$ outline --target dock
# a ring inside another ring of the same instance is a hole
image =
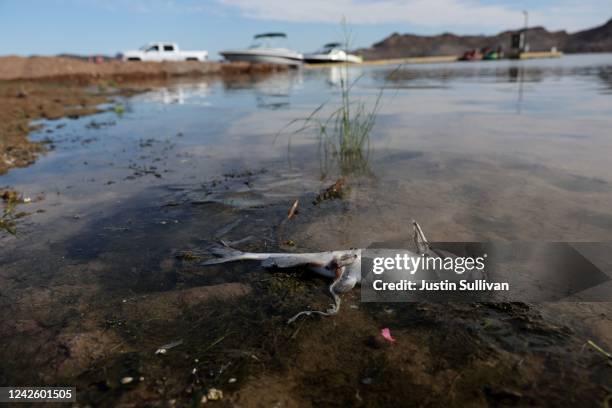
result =
[[[433,56],[429,57],[413,57],[389,59],[371,60],[366,60],[360,63],[353,65],[358,66],[392,65],[415,64],[444,63],[457,61],[460,58],[457,56]],[[323,64],[305,64],[306,67],[311,68],[323,67],[338,66],[338,63],[325,63]]]
[[[459,61],[460,57],[452,55],[454,56],[436,56],[414,57],[388,59],[372,60],[366,60],[358,64],[350,64],[357,66],[395,65],[422,64],[446,63]],[[521,52],[518,56],[501,59],[522,59],[520,60],[535,59],[560,58],[563,56],[563,52],[557,51],[531,51],[529,52]],[[318,68],[338,66],[338,63],[324,63],[322,64],[304,64],[305,67],[310,68]],[[498,60],[490,60],[493,61],[500,61]]]
[[[518,59],[536,59],[557,58],[561,58],[563,55],[563,53],[559,51],[543,51],[539,52],[521,52],[518,57]]]

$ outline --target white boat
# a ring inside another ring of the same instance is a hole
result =
[[[304,55],[304,61],[311,64],[322,63],[339,63],[343,62],[354,63],[362,63],[362,57],[347,53],[343,48],[341,43],[330,43],[325,45],[324,45],[322,49],[315,52]]]
[[[287,65],[300,65],[304,59],[302,54],[285,47],[279,46],[279,42],[286,39],[286,34],[282,33],[266,33],[254,35],[254,43],[249,48],[243,49],[222,51],[218,52],[228,61],[244,61],[258,63],[278,64]]]

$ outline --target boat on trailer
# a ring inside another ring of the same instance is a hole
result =
[[[303,55],[282,45],[281,43],[286,41],[287,37],[285,33],[273,32],[275,33],[268,33],[258,34],[254,36],[254,43],[248,48],[242,49],[221,51],[220,53],[227,61],[243,61],[255,63],[262,63],[288,65],[300,65],[303,61]]]

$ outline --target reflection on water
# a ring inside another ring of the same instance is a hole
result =
[[[360,79],[363,74],[363,69],[359,66],[351,66],[347,67],[342,64],[337,65],[328,67],[326,70],[328,74],[327,82],[332,86],[336,87],[340,87],[343,80],[348,83],[352,83]]]
[[[303,84],[302,72],[298,70],[289,70],[289,71],[273,75],[240,76],[234,77],[224,82],[224,89],[229,92],[244,91],[246,90],[254,94],[257,108],[274,110],[288,107],[290,103],[290,95],[300,90]]]
[[[188,99],[190,103],[200,103],[206,106],[206,98],[210,92],[208,83],[204,82],[197,83],[178,83],[171,86],[166,86],[158,88],[155,92],[148,93],[142,96],[142,100],[153,103],[168,104],[177,104],[181,105],[185,104]]]

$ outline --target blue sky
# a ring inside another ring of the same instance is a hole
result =
[[[573,31],[602,24],[612,17],[612,0],[357,0],[47,0],[0,0],[0,55],[11,54],[29,55],[34,54],[50,55],[65,52],[89,54],[94,53],[114,55],[120,50],[136,48],[146,42],[158,40],[178,42],[183,49],[208,49],[214,58],[217,50],[246,46],[254,33],[269,31],[283,31],[289,34],[289,45],[301,51],[310,51],[329,41],[341,39],[340,20],[345,17],[353,33],[353,45],[366,47],[393,32],[427,34],[434,34],[448,31],[463,34],[493,33],[521,26],[523,21],[522,9],[530,11],[530,25],[543,25],[550,29],[566,29]]]

